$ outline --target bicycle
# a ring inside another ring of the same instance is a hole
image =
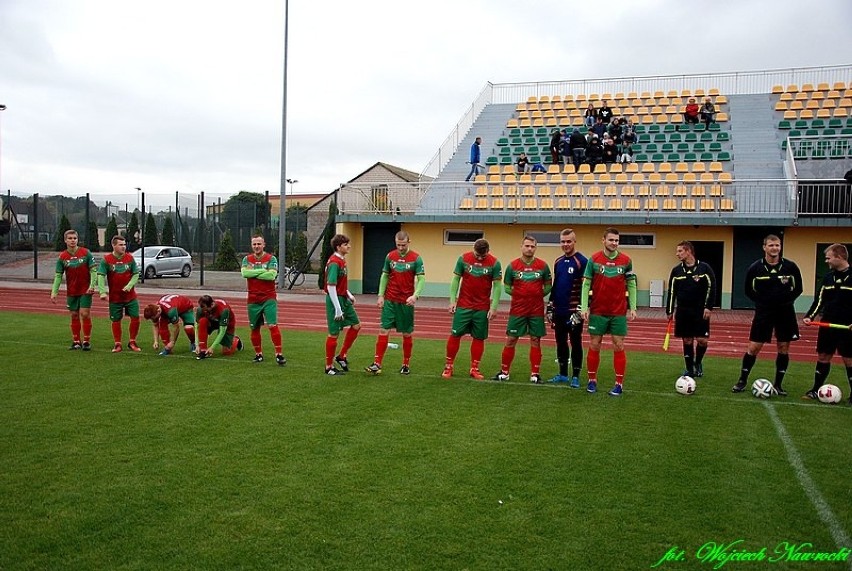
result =
[[[286,283],[288,283],[290,287],[303,285],[305,282],[305,274],[300,271],[294,266],[284,266],[284,274]]]

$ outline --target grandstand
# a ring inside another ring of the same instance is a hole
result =
[[[501,260],[515,258],[522,233],[534,231],[540,240],[539,256],[554,259],[559,251],[548,238],[567,225],[576,228],[584,250],[599,249],[601,229],[612,224],[623,231],[640,275],[640,301],[651,306],[657,299],[658,282],[668,276],[676,243],[685,238],[697,242],[699,257],[712,263],[722,284],[721,307],[748,307],[751,303],[739,292],[746,265],[761,255],[760,240],[770,230],[785,237],[785,253],[807,271],[802,308],[809,304],[815,281],[824,270],[820,247],[833,241],[852,242],[852,198],[841,177],[852,167],[852,65],[766,71],[512,84],[488,84],[424,170],[420,183],[394,185],[344,184],[339,193],[339,220],[354,238],[365,243],[360,274],[353,268],[355,286],[372,292],[379,277],[371,259],[393,240],[387,236],[403,225],[414,240],[421,239],[420,252],[431,268],[446,266],[446,277],[429,278],[431,295],[445,295],[452,261],[474,238],[485,235]],[[549,139],[555,129],[583,128],[582,113],[590,101],[597,108],[606,99],[615,116],[628,117],[636,127],[635,163],[588,166],[550,164]],[[683,107],[690,96],[715,103],[717,120],[705,131],[705,124],[687,125],[682,122]],[[482,137],[483,172],[466,183],[468,150],[476,136]],[[514,165],[521,151],[547,172],[516,174]]]

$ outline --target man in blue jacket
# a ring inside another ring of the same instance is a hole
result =
[[[466,182],[476,175],[477,175],[481,160],[481,154],[480,150],[481,142],[481,137],[476,137],[476,138],[470,149],[470,158],[469,162],[471,165],[471,170],[470,172],[465,180]]]

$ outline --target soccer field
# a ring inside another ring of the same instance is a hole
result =
[[[469,344],[463,343],[454,380],[441,380],[444,342],[417,339],[410,377],[397,375],[401,352],[388,350],[384,374],[376,378],[357,371],[336,378],[322,375],[324,333],[283,330],[287,366],[250,363],[251,352],[196,362],[182,337],[175,355],[160,358],[150,347],[150,328],[145,323],[139,337],[144,353],[110,354],[111,340],[105,319],[96,319],[92,353],[68,352],[67,317],[0,312],[0,362],[3,368],[0,407],[0,569],[525,569],[616,570],[655,569],[712,569],[731,556],[724,569],[852,569],[852,491],[850,485],[852,408],[799,401],[798,396],[811,386],[813,363],[792,362],[785,385],[792,396],[764,401],[730,391],[740,361],[708,355],[697,394],[684,398],[672,388],[683,364],[680,355],[630,352],[624,395],[619,399],[560,386],[528,384],[527,345],[519,346],[513,383],[478,382],[465,378]],[[354,370],[371,363],[375,336],[363,335],[349,356]],[[483,372],[498,370],[500,335],[487,346]],[[772,351],[759,359],[751,379],[773,375]],[[602,353],[601,389],[608,389],[612,377],[610,352]],[[849,393],[843,369],[836,360],[829,381]],[[553,347],[546,347],[544,376],[555,373]],[[802,560],[815,553],[833,554],[835,561]],[[757,561],[737,561],[750,553]]]

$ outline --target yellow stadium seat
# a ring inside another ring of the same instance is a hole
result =
[[[618,198],[611,198],[607,204],[607,210],[622,210],[623,207],[622,200]]]
[[[694,199],[689,198],[681,199],[680,209],[686,211],[694,211],[696,208],[696,204]]]
[[[539,197],[550,197],[552,193],[552,189],[549,185],[545,184],[546,185],[539,186],[538,191],[538,193],[537,193]]]
[[[784,120],[795,120],[799,117],[797,111],[793,110],[788,110],[784,112],[783,117]]]
[[[699,205],[699,209],[702,211],[711,211],[715,210],[715,205],[712,199],[705,198],[700,200]]]
[[[704,185],[698,184],[694,184],[691,189],[690,196],[695,197],[706,197],[706,190]]]
[[[498,165],[489,165],[488,169],[487,174],[491,175],[494,174],[499,174],[500,172],[500,166]]]
[[[595,165],[595,167],[593,171],[594,173],[599,174],[606,173],[607,169],[606,164],[600,163]]]
[[[480,197],[476,199],[475,205],[475,209],[479,210],[483,210],[488,209],[489,203],[487,198],[485,197]]]
[[[659,203],[658,199],[654,198],[647,198],[645,201],[645,206],[647,210],[654,210],[654,211],[659,209]]]
[[[557,208],[560,210],[569,210],[570,208],[570,200],[567,198],[560,198],[557,203]]]
[[[725,211],[734,211],[734,202],[732,199],[724,198],[720,200],[720,210]]]
[[[787,102],[781,101],[780,101],[775,104],[775,111],[783,112],[788,110],[788,106]]]
[[[631,183],[635,185],[644,185],[645,183],[645,178],[644,174],[640,173],[633,173],[631,177]]]
[[[617,188],[614,184],[609,184],[604,187],[604,190],[603,195],[609,197],[618,195]]]
[[[518,192],[518,189],[516,185],[504,185],[505,192],[506,196],[517,196]]]
[[[504,189],[502,185],[497,185],[493,187],[492,186],[491,195],[493,197],[500,197],[504,196]]]
[[[702,172],[704,173],[700,173],[699,183],[703,184],[711,184],[716,181],[715,180],[714,176],[712,173],[708,172]]]
[[[677,197],[683,197],[687,196],[687,190],[685,185],[681,184],[675,184],[672,188],[672,196]]]
[[[569,163],[565,165],[564,165],[562,170],[563,174],[572,174],[576,173],[576,169],[573,163]]]
[[[636,163],[628,163],[625,169],[626,174],[627,173],[638,173],[639,171],[639,165]]]
[[[678,205],[676,200],[672,198],[667,198],[662,201],[662,209],[665,211],[678,210]]]
[[[715,121],[719,123],[728,121],[728,114],[724,112],[718,112],[716,116]]]
[[[819,109],[816,114],[816,117],[819,118],[824,119],[831,118],[832,114],[830,110],[828,109]]]
[[[672,172],[668,172],[666,173],[665,174],[664,181],[669,184],[674,184],[679,182],[679,177],[677,173]]]
[[[553,190],[553,192],[554,196],[558,197],[562,197],[567,196],[567,187],[564,185],[557,185]]]
[[[798,86],[797,84],[789,84],[785,89],[786,94],[787,93],[796,93],[799,91]]]
[[[533,182],[536,184],[544,184],[548,182],[548,176],[544,173],[536,173],[534,177],[533,178]]]
[[[593,198],[590,203],[589,208],[591,210],[603,210],[604,208],[604,202],[602,198]]]
[[[621,187],[620,195],[623,197],[630,197],[635,196],[635,189],[633,185],[627,184]]]
[[[845,107],[838,107],[833,111],[832,116],[834,118],[843,118],[848,117],[848,109]]]
[[[478,184],[477,185],[486,183],[487,178],[485,174],[477,174],[474,179],[474,184]]]
[[[721,162],[715,161],[710,163],[709,169],[711,173],[719,173],[723,172],[723,167]]]
[[[843,82],[835,82],[833,85],[833,89],[836,90],[845,90],[847,85]]]
[[[536,198],[525,198],[523,201],[523,209],[528,210],[534,210],[538,209],[538,202]]]
[[[803,92],[799,92],[795,94],[794,99],[797,101],[806,102],[810,97],[811,96],[807,93]]]
[[[641,172],[647,174],[656,172],[655,164],[650,162],[646,162],[648,163],[643,163],[641,168]]]
[[[691,184],[695,184],[696,182],[696,176],[695,174],[690,172],[686,172],[681,175],[681,179],[683,183],[688,185]]]
[[[615,177],[615,183],[618,184],[622,185],[627,183],[628,182],[628,178],[626,173],[618,173]]]
[[[501,169],[501,173],[505,176],[508,175],[514,177],[516,174],[514,165],[508,164],[510,165],[503,165]]]
[[[654,115],[655,119],[655,122],[659,124],[665,124],[669,123],[669,116],[665,114]]]
[[[640,202],[638,199],[635,198],[627,200],[625,208],[629,210],[635,211],[640,209]]]
[[[475,196],[479,197],[482,196],[487,196],[488,194],[488,190],[486,186],[476,188]]]
[[[526,197],[535,195],[535,188],[531,185],[523,185],[522,187],[521,196],[525,196]]]
[[[718,181],[723,184],[728,184],[732,183],[732,176],[730,173],[726,172],[721,172],[723,173],[719,173]]]
[[[784,92],[784,89],[782,85],[776,85],[772,87],[771,93],[774,94],[779,94]]]
[[[717,88],[710,88],[707,94],[708,95],[712,97],[719,96],[720,94],[719,89]]]
[[[609,165],[609,169],[608,169],[610,174],[617,174],[622,173],[623,168],[621,163],[612,163],[610,164]]]
[[[576,198],[573,203],[573,208],[577,210],[588,210],[588,200],[584,198]]]
[[[812,83],[806,83],[804,85],[803,83],[801,90],[799,91],[806,92],[813,92],[815,89]]]
[[[654,117],[650,115],[643,115],[645,116],[641,116],[641,124],[646,125],[653,124],[654,122]]]
[[[570,195],[573,197],[583,196],[583,188],[581,185],[577,184],[578,185],[573,185],[571,188]]]
[[[612,179],[611,175],[607,173],[601,173],[596,175],[597,177],[597,181],[602,184],[607,184],[611,183]],[[596,168],[596,173],[598,172]]]
[[[808,120],[810,120],[814,118],[814,114],[813,110],[807,109],[803,109],[799,114],[799,119]]]
[[[518,128],[519,126],[519,121],[516,119],[509,119],[507,122],[506,127],[511,129],[512,128]]]
[[[794,97],[791,93],[787,93],[785,92],[780,96],[779,100],[782,101],[789,102],[793,101]]]
[[[473,208],[473,199],[469,197],[466,197],[461,200],[459,207],[462,210],[469,210]]]
[[[504,209],[505,205],[504,199],[501,197],[497,197],[499,198],[492,198],[491,203],[491,209],[494,210],[500,210]]]
[[[596,184],[591,184],[587,189],[586,195],[590,197],[599,197],[601,194],[601,188],[600,186]]]
[[[519,178],[519,183],[522,184],[528,184],[532,183],[532,179],[531,174],[525,173],[526,174],[521,174]]]
[[[697,162],[692,164],[692,172],[695,173],[704,173],[706,170],[706,166],[704,162]]]
[[[546,176],[548,176],[551,183],[557,183],[563,182],[564,178],[562,174],[553,174],[549,175]],[[565,176],[569,176],[571,175],[567,175]]]
[[[577,171],[578,174],[584,174],[589,173],[591,172],[590,165],[584,163],[580,165],[578,170]]]
[[[723,187],[719,184],[714,184],[710,186],[710,196],[713,197],[720,197],[724,196],[724,194]]]
[[[816,111],[816,110],[820,109],[821,106],[819,101],[814,99],[810,99],[812,100],[807,101],[804,108],[808,109]]]
[[[554,202],[552,198],[542,198],[540,208],[543,210],[553,210],[554,208]]]
[[[582,175],[582,182],[585,184],[590,184],[594,183],[596,179],[594,174],[592,173],[587,173]]]
[[[815,91],[815,92],[811,94],[811,101],[816,101],[818,102],[825,99],[825,93],[821,91]]]
[[[703,88],[699,88],[695,90],[694,95],[697,98],[704,97],[705,95],[705,91]]]
[[[564,180],[566,184],[578,184],[579,182],[579,175],[575,173],[570,173],[565,175]]]
[[[679,173],[685,173],[689,172],[689,167],[687,163],[681,162],[677,162],[679,163],[676,163],[674,168],[674,172]]]
[[[715,99],[715,104],[718,105],[723,105],[728,103],[727,97],[723,95],[717,95]]]
[[[507,209],[512,210],[518,210],[520,206],[520,200],[517,198],[508,198],[507,201],[506,205]]]
[[[823,103],[822,108],[826,110],[829,110],[834,108],[838,105],[835,99],[826,99]]]

